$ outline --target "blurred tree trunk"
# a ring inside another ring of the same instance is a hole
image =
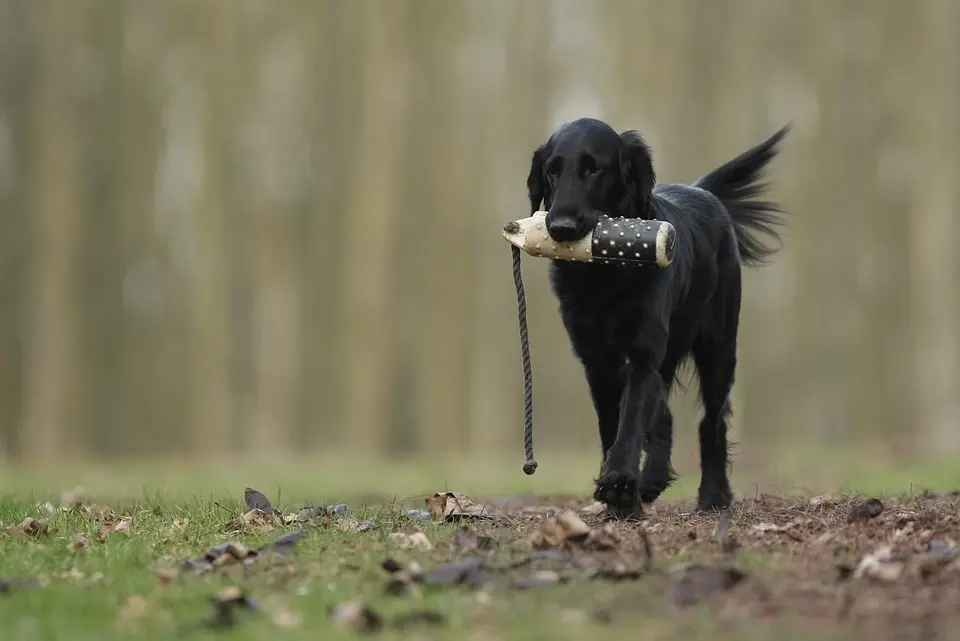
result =
[[[156,233],[154,188],[163,141],[162,103],[158,84],[160,43],[136,36],[168,16],[170,11],[165,5],[128,4],[121,9],[110,7],[117,31],[111,44],[117,78],[116,110],[111,119],[115,199],[118,231],[117,264],[113,266],[121,295],[121,326],[106,329],[114,348],[120,351],[116,373],[107,390],[107,403],[114,405],[113,428],[139,451],[153,455],[181,453],[184,444],[177,430],[171,430],[171,425],[183,424],[183,399],[187,384],[186,377],[177,376],[167,352],[172,336],[183,327],[170,322],[172,303],[164,276],[162,254]]]
[[[474,247],[469,285],[471,296],[471,364],[469,440],[471,451],[493,455],[509,451],[519,467],[522,463],[522,385],[517,315],[509,246],[499,238],[500,228],[507,220],[526,216],[529,208],[525,183],[532,153],[550,135],[548,108],[553,81],[545,43],[549,41],[549,3],[543,0],[526,0],[508,5],[490,4],[476,15],[477,26],[472,36],[473,65],[487,66],[479,54],[505,46],[504,59],[490,66],[499,72],[481,71],[469,90],[464,116],[471,125],[471,155],[485,160],[478,163],[464,202],[474,203],[470,235]],[[542,355],[546,341],[536,328],[542,319],[531,297],[535,284],[536,261],[523,260],[535,386],[544,390],[537,373],[544,371]],[[510,111],[502,113],[487,108],[489,95],[501,94],[515,98]],[[538,404],[535,397],[534,411],[535,430],[541,424],[543,401]],[[510,63],[522,59],[526,64]]]
[[[305,38],[311,68],[308,101],[308,125],[314,153],[314,163],[311,177],[312,189],[301,246],[302,326],[308,329],[303,333],[302,381],[303,441],[307,447],[323,449],[335,440],[341,412],[341,372],[334,354],[338,344],[338,319],[341,287],[349,288],[349,282],[337,276],[345,251],[340,243],[331,243],[329,239],[342,237],[345,178],[356,165],[352,141],[356,129],[355,112],[359,103],[353,78],[356,70],[352,48],[356,46],[354,7],[344,2],[312,3],[307,23],[313,31]],[[330,151],[336,149],[336,162],[331,162]]]
[[[307,161],[308,153],[303,135],[306,120],[302,105],[305,99],[306,65],[299,30],[306,20],[298,20],[295,12],[272,28],[255,30],[263,44],[259,51],[260,59],[253,72],[256,83],[250,127],[254,134],[248,182],[253,185],[252,226],[255,242],[254,354],[256,372],[257,417],[251,444],[254,452],[278,455],[292,450],[294,436],[300,425],[300,387],[297,380],[301,370],[302,341],[300,295],[299,215],[308,195]]]
[[[33,461],[64,459],[78,455],[82,440],[78,437],[84,427],[77,422],[80,398],[77,336],[79,331],[78,253],[82,240],[80,190],[73,74],[68,61],[74,60],[76,39],[82,31],[84,11],[79,3],[66,5],[51,1],[32,3],[33,29],[45,45],[38,48],[32,129],[35,148],[31,183],[35,188],[32,212],[35,226],[33,286],[35,297],[31,337],[27,353],[24,410],[21,442],[23,455]]]
[[[394,315],[404,299],[395,295],[390,286],[397,248],[394,244],[396,230],[406,209],[397,197],[401,190],[399,168],[407,161],[406,132],[408,121],[408,4],[402,2],[384,3],[362,0],[353,5],[365,27],[358,71],[362,99],[356,140],[358,161],[352,168],[346,205],[344,209],[345,225],[342,241],[332,238],[328,242],[343,242],[345,254],[340,272],[345,280],[341,290],[341,349],[338,360],[345,372],[344,427],[347,431],[347,444],[351,451],[381,450],[390,421],[388,416],[394,379],[395,341]]]
[[[30,195],[22,167],[30,161],[30,135],[34,57],[43,44],[34,38],[27,27],[29,14],[35,10],[30,3],[5,2],[0,7],[0,25],[6,25],[6,31],[0,41],[0,136],[3,142],[0,160],[0,211],[8,213],[0,217],[0,311],[0,354],[4,355],[0,362],[0,465],[19,450],[17,430],[21,427],[24,390],[23,370],[25,365],[24,337],[29,335],[24,311],[31,309],[30,282],[30,262],[32,246],[32,218],[24,213],[30,211]]]
[[[467,197],[475,161],[469,150],[462,112],[463,92],[466,88],[453,63],[464,27],[462,3],[443,0],[428,0],[415,5],[413,22],[422,55],[422,64],[417,65],[423,81],[423,93],[415,98],[420,104],[415,111],[422,126],[414,139],[417,145],[413,155],[420,159],[411,178],[423,189],[422,197],[411,201],[423,204],[423,211],[409,212],[422,239],[435,238],[443,241],[419,245],[413,254],[419,303],[413,344],[417,346],[413,360],[416,364],[417,422],[420,428],[419,450],[425,454],[453,454],[459,451],[468,432],[468,388],[471,354],[469,340],[472,311],[470,307],[471,289],[469,285],[472,261],[469,226],[474,205]]]
[[[229,452],[231,431],[230,340],[231,318],[229,312],[226,239],[228,214],[224,195],[228,184],[224,175],[230,137],[228,116],[234,103],[231,92],[236,66],[236,16],[234,11],[220,11],[217,3],[205,2],[182,8],[194,28],[197,47],[194,51],[201,70],[196,79],[203,82],[190,89],[199,92],[195,104],[201,133],[202,179],[197,206],[189,214],[191,242],[196,249],[187,278],[188,297],[187,358],[189,379],[187,405],[187,451],[196,458]]]
[[[924,454],[936,453],[960,445],[957,420],[960,413],[960,378],[957,360],[958,294],[958,233],[957,188],[960,127],[958,123],[960,84],[960,49],[957,45],[957,26],[960,22],[958,4],[951,0],[929,0],[913,10],[918,19],[916,37],[924,39],[924,46],[917,50],[919,69],[923,69],[924,89],[912,96],[911,113],[915,120],[915,138],[919,156],[914,175],[913,209],[904,223],[911,234],[912,274],[910,307],[913,311],[914,349],[913,376],[903,373],[901,381],[912,380],[918,400],[912,422],[901,425],[905,442],[916,446],[918,434],[925,435],[929,448]]]

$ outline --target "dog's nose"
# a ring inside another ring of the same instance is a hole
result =
[[[577,223],[574,217],[570,215],[561,215],[552,216],[547,222],[547,230],[550,236],[555,240],[561,242],[576,240],[578,231],[577,227]]]

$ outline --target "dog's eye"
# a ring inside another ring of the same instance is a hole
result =
[[[562,171],[562,161],[556,160],[549,163],[546,168],[546,172],[548,177],[553,178],[557,178]]]
[[[580,168],[584,176],[594,176],[600,172],[600,167],[593,156],[584,154],[580,159]]]

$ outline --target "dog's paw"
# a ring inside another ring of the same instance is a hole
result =
[[[639,495],[639,480],[636,475],[614,471],[608,471],[603,473],[597,481],[594,495],[595,499],[607,505],[609,514],[630,514],[638,512],[642,513],[642,506]]]
[[[644,504],[651,504],[661,495],[666,488],[666,484],[658,484],[646,483],[641,480],[638,490],[638,494],[640,501]]]
[[[729,507],[733,501],[732,491],[728,488],[702,487],[699,492],[697,507],[698,511],[714,511],[723,510]]]

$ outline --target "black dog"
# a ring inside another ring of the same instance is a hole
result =
[[[701,474],[697,508],[702,510],[730,506],[732,494],[727,473],[728,459],[727,420],[731,414],[729,395],[734,381],[741,292],[741,265],[758,266],[776,252],[750,235],[750,230],[764,232],[779,241],[775,228],[783,212],[774,203],[752,200],[764,187],[756,183],[764,167],[777,153],[776,146],[789,130],[789,124],[761,144],[702,177],[694,185],[666,184],[656,185],[650,149],[635,130],[618,134],[602,121],[584,118],[562,126],[534,154],[527,184],[533,213],[544,203],[548,234],[559,242],[578,240],[592,231],[601,215],[665,220],[673,224],[677,233],[675,261],[667,268],[657,268],[551,261],[550,279],[573,350],[582,363],[598,419],[603,457],[594,495],[614,515],[625,516],[642,510],[642,504],[654,501],[676,478],[671,463],[673,424],[667,400],[679,366],[691,355],[697,370],[704,415],[699,426]],[[641,450],[648,454],[640,471]]]

